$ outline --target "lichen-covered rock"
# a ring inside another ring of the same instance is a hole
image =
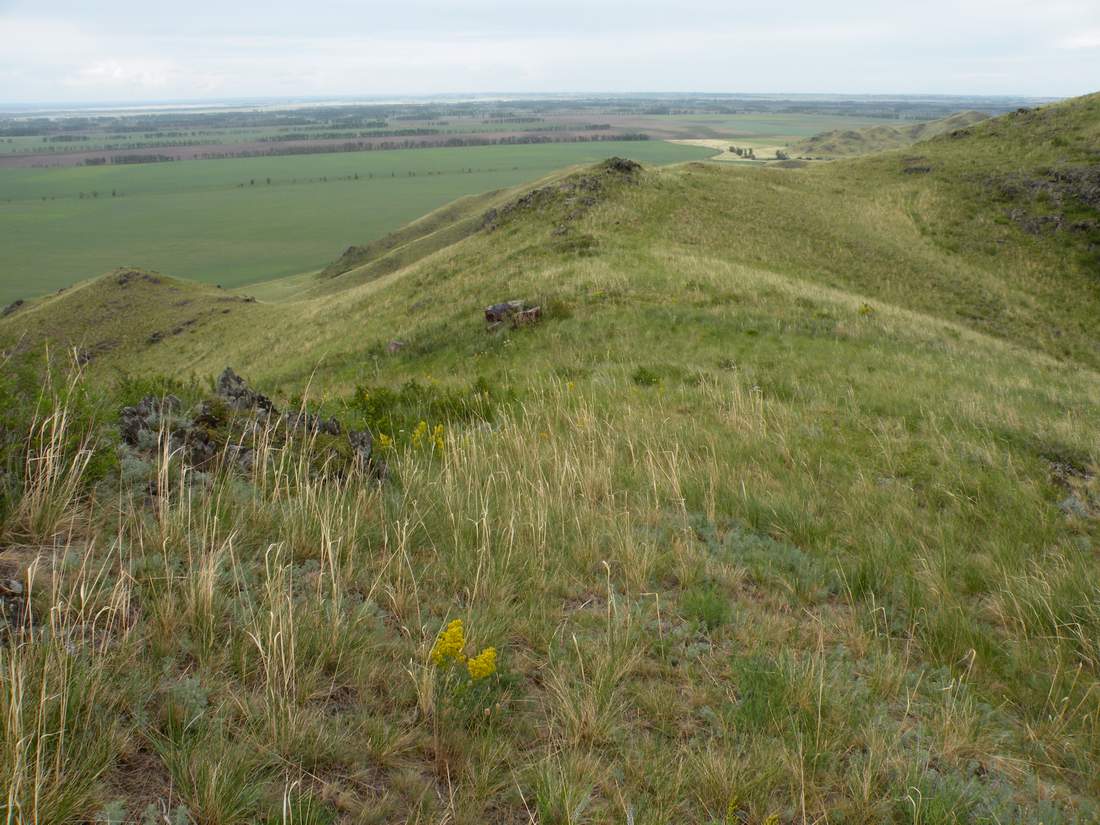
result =
[[[632,160],[615,156],[608,159],[601,164],[604,169],[610,172],[627,175],[631,175],[642,168],[640,164]]]
[[[310,434],[321,433],[336,436],[340,435],[342,431],[342,424],[336,419],[331,417],[327,419],[304,411],[287,411],[282,418],[289,432],[302,432]]]
[[[522,300],[511,300],[506,302],[496,303],[485,308],[484,315],[486,323],[491,324],[496,324],[506,320],[516,313],[523,311],[525,304]]]
[[[219,397],[235,409],[240,410],[258,409],[267,412],[275,412],[275,407],[269,398],[251,389],[246,382],[228,366],[218,378],[216,385],[216,392]]]
[[[496,328],[506,321],[510,322],[513,328],[532,324],[541,320],[542,314],[541,306],[527,306],[526,302],[521,300],[512,300],[507,302],[497,303],[485,308],[484,315],[487,326],[490,330]]]
[[[0,578],[0,638],[23,627],[27,618],[27,607],[26,594],[22,582],[14,578]],[[5,568],[4,572],[9,572]]]
[[[290,411],[280,414],[269,398],[255,391],[231,369],[227,368],[217,380],[215,396],[201,402],[185,413],[182,402],[174,396],[147,396],[136,405],[120,410],[119,429],[125,452],[121,465],[131,469],[131,482],[146,469],[148,475],[162,450],[195,471],[206,471],[221,466],[251,473],[255,468],[260,444],[304,450],[320,473],[343,473],[355,466],[378,479],[385,478],[385,466],[372,455],[373,439],[368,431],[346,431],[342,423],[334,417],[326,418],[304,410]]]
[[[567,221],[576,221],[598,202],[607,185],[617,183],[633,183],[637,181],[636,173],[642,169],[641,165],[629,159],[612,157],[595,166],[592,171],[572,176],[558,183],[534,189],[501,207],[488,209],[482,217],[480,229],[489,232],[497,230],[515,215],[526,212],[543,213],[555,207],[571,209],[565,217]]]
[[[162,398],[147,396],[136,406],[124,407],[120,413],[120,434],[124,442],[132,446],[136,446],[142,441],[142,433],[158,433],[162,428],[162,423],[168,414],[178,413],[182,406],[181,400],[171,394]]]

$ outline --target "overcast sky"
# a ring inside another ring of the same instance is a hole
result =
[[[176,0],[0,0],[0,102],[75,102],[320,95],[412,95],[490,92],[595,92],[644,91],[999,94],[1065,96],[1100,90],[1100,0],[831,0],[787,0],[780,4],[703,0],[464,0],[452,3],[424,0],[265,0]]]

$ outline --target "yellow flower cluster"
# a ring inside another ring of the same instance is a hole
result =
[[[435,666],[442,667],[452,661],[459,664],[465,663],[470,677],[474,682],[486,678],[497,671],[497,650],[493,647],[487,647],[476,656],[469,658],[465,655],[466,640],[462,620],[456,618],[450,622],[438,636],[431,650],[430,657]]]
[[[495,647],[487,647],[481,653],[474,657],[467,660],[467,669],[472,680],[477,681],[492,675],[496,670],[496,664],[497,652]]]
[[[391,447],[393,444],[393,438],[383,433],[379,433],[377,437],[377,441],[379,448],[385,449]]]
[[[437,451],[443,451],[445,440],[445,429],[443,424],[437,424],[429,432],[429,426],[426,421],[421,420],[414,429],[412,434],[411,443],[414,448],[419,448],[427,442],[431,444]]]
[[[437,638],[430,653],[432,661],[438,666],[442,666],[448,659],[453,659],[458,662],[463,662],[466,658],[463,652],[466,644],[462,620],[456,618],[450,622]]]

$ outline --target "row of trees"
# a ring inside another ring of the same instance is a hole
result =
[[[743,148],[731,145],[728,150],[737,156],[745,159],[756,160],[757,158],[753,148]],[[788,153],[780,149],[776,149],[775,156],[777,160],[788,160],[790,157]]]

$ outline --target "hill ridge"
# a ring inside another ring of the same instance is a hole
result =
[[[988,114],[974,110],[966,110],[938,120],[901,126],[891,125],[872,126],[854,130],[834,130],[816,135],[791,145],[787,151],[796,157],[830,158],[854,156],[905,147],[950,132],[966,128],[989,118]]]

